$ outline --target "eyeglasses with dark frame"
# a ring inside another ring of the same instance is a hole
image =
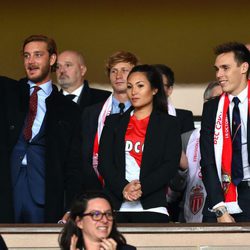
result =
[[[89,216],[95,221],[100,221],[103,217],[105,214],[105,218],[106,217],[108,221],[113,221],[114,217],[114,213],[111,211],[102,212],[97,210],[96,211],[92,211],[88,213],[83,214],[83,218],[85,216]]]

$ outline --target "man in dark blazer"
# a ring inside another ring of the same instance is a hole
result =
[[[130,107],[130,103],[126,92],[127,88],[127,76],[133,67],[138,64],[138,60],[136,56],[130,52],[124,51],[117,51],[108,58],[106,66],[106,70],[113,90],[113,94],[107,100],[88,107],[84,109],[82,116],[82,123],[83,145],[83,157],[85,173],[90,168],[98,164],[93,164],[93,153],[95,141],[97,134],[98,128],[100,125],[98,120],[105,120],[105,114],[116,113],[120,113],[119,103],[124,103],[123,112],[124,112]],[[98,190],[103,188],[95,173],[91,173],[86,181],[86,187]],[[103,116],[101,115],[103,112]]]
[[[60,85],[62,93],[69,98],[75,102],[80,106],[81,112],[86,107],[106,100],[111,93],[112,92],[98,89],[90,88],[87,80],[84,79],[87,69],[83,55],[77,51],[66,50],[60,53],[57,60],[57,66],[56,72],[58,84]]]
[[[192,111],[184,109],[177,109],[170,103],[168,98],[168,111],[170,115],[172,115],[176,116],[180,126],[181,132],[182,133],[193,130],[194,128],[194,122],[193,115]],[[175,80],[174,73],[171,68],[163,64],[156,64],[154,65],[161,74],[163,79],[164,89],[167,97],[169,98],[172,94],[174,88],[174,84]]]
[[[214,66],[217,80],[221,86],[224,93],[222,96],[211,100],[204,103],[202,117],[200,143],[201,157],[201,167],[203,180],[207,193],[207,198],[205,206],[203,210],[203,222],[229,222],[250,221],[250,147],[249,114],[249,87],[250,81],[246,80],[249,73],[250,58],[250,54],[244,44],[233,42],[219,45],[215,50],[216,58]],[[232,121],[235,116],[234,113],[238,107],[235,103],[235,99],[239,99],[238,108],[241,124],[236,131],[241,132],[240,138],[241,142],[237,150],[234,144],[235,138],[235,134],[232,129],[234,125]],[[241,177],[238,181],[235,177],[234,167],[241,173]],[[238,164],[235,164],[234,156],[240,151]]]
[[[23,46],[24,65],[28,81],[23,80],[18,82],[5,78],[0,78],[0,92],[3,97],[1,105],[3,120],[1,120],[1,129],[0,148],[0,168],[1,172],[0,179],[0,223],[56,223],[70,206],[71,202],[80,190],[82,181],[81,160],[80,112],[78,106],[64,97],[51,82],[51,70],[56,60],[56,46],[54,40],[42,35],[34,35],[25,39]],[[33,123],[29,123],[33,104],[38,103]],[[37,88],[36,101],[31,101]],[[27,131],[31,132],[27,138]]]

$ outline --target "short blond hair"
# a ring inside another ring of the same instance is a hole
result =
[[[124,51],[117,51],[109,57],[106,63],[106,71],[109,76],[110,72],[110,71],[112,67],[118,63],[122,62],[129,63],[135,66],[139,64],[139,61],[136,55],[130,52]]]

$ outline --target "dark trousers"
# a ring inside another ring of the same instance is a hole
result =
[[[21,167],[19,173],[17,181],[14,188],[14,205],[15,219],[15,223],[44,223],[44,206],[36,203],[32,197],[30,189],[28,184],[27,171],[27,167]]]
[[[169,221],[169,217],[166,215],[161,213],[153,212],[117,212],[116,217],[117,224],[118,223],[168,223]]]
[[[250,222],[250,182],[244,181],[243,181],[238,185],[237,189],[238,193],[238,203],[240,207],[243,212],[238,214],[231,214],[231,215],[235,220],[237,222]],[[208,210],[208,208],[205,204],[204,209],[206,209],[207,210],[203,210],[203,222],[217,222],[217,220],[214,214],[214,213],[206,211]]]

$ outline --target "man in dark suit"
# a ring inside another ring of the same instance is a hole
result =
[[[51,82],[51,70],[56,61],[56,43],[51,39],[42,35],[33,35],[24,40],[23,50],[24,65],[28,81],[17,82],[6,78],[0,78],[1,86],[0,91],[3,98],[1,105],[3,120],[1,120],[1,129],[0,148],[1,152],[0,157],[1,168],[0,183],[0,223],[48,223],[57,222],[68,208],[76,194],[81,190],[81,159],[80,112],[78,106],[64,97]]]
[[[113,54],[108,58],[106,66],[106,70],[113,90],[113,94],[105,101],[86,108],[83,113],[82,118],[83,148],[82,153],[83,151],[84,168],[88,169],[93,167],[98,176],[100,181],[97,180],[96,175],[92,176],[88,181],[87,186],[93,189],[102,189],[100,177],[98,173],[97,167],[98,159],[98,147],[99,141],[106,116],[110,114],[118,113],[122,113],[126,111],[131,105],[128,99],[127,92],[127,77],[130,71],[134,66],[138,64],[138,60],[136,56],[130,52],[122,51],[118,51]]]
[[[57,60],[57,67],[56,71],[58,84],[60,85],[63,94],[75,102],[80,106],[81,112],[86,107],[103,101],[107,99],[112,92],[98,89],[90,88],[87,80],[84,79],[87,69],[84,59],[83,55],[79,52],[75,51],[67,50],[60,53]]]
[[[207,193],[207,198],[205,206],[203,210],[203,222],[229,222],[250,221],[250,153],[249,108],[250,99],[249,90],[250,81],[246,78],[249,74],[250,54],[244,44],[233,42],[220,45],[215,49],[216,58],[214,66],[217,80],[221,86],[224,93],[222,96],[211,100],[204,103],[203,109],[200,140],[201,160],[201,167],[203,180]]]
[[[168,98],[168,111],[170,115],[172,115],[176,116],[180,126],[181,132],[182,133],[193,130],[194,128],[194,124],[193,115],[192,111],[184,109],[177,109],[170,103]],[[164,89],[167,97],[169,98],[172,94],[175,80],[174,73],[171,68],[163,64],[158,64],[154,65],[161,74],[163,79]]]
[[[176,116],[178,122],[180,127],[181,134],[190,131],[194,130],[194,124],[193,115],[192,111],[188,110],[180,109],[176,109],[171,103],[169,99],[173,91],[174,85],[175,80],[174,73],[171,68],[163,64],[155,64],[156,69],[159,71],[162,76],[165,94],[168,99],[168,113],[171,115]],[[177,221],[179,216],[180,208],[180,204],[182,197],[180,194],[177,200],[176,196],[174,201],[171,197],[175,195],[173,191],[169,189],[167,196],[168,204],[168,208],[171,214],[171,221]],[[180,166],[178,172],[178,178],[181,177],[181,180],[186,178],[188,170],[187,168],[186,159],[184,152],[182,152],[180,162]],[[182,186],[181,184],[175,192],[181,190]]]

